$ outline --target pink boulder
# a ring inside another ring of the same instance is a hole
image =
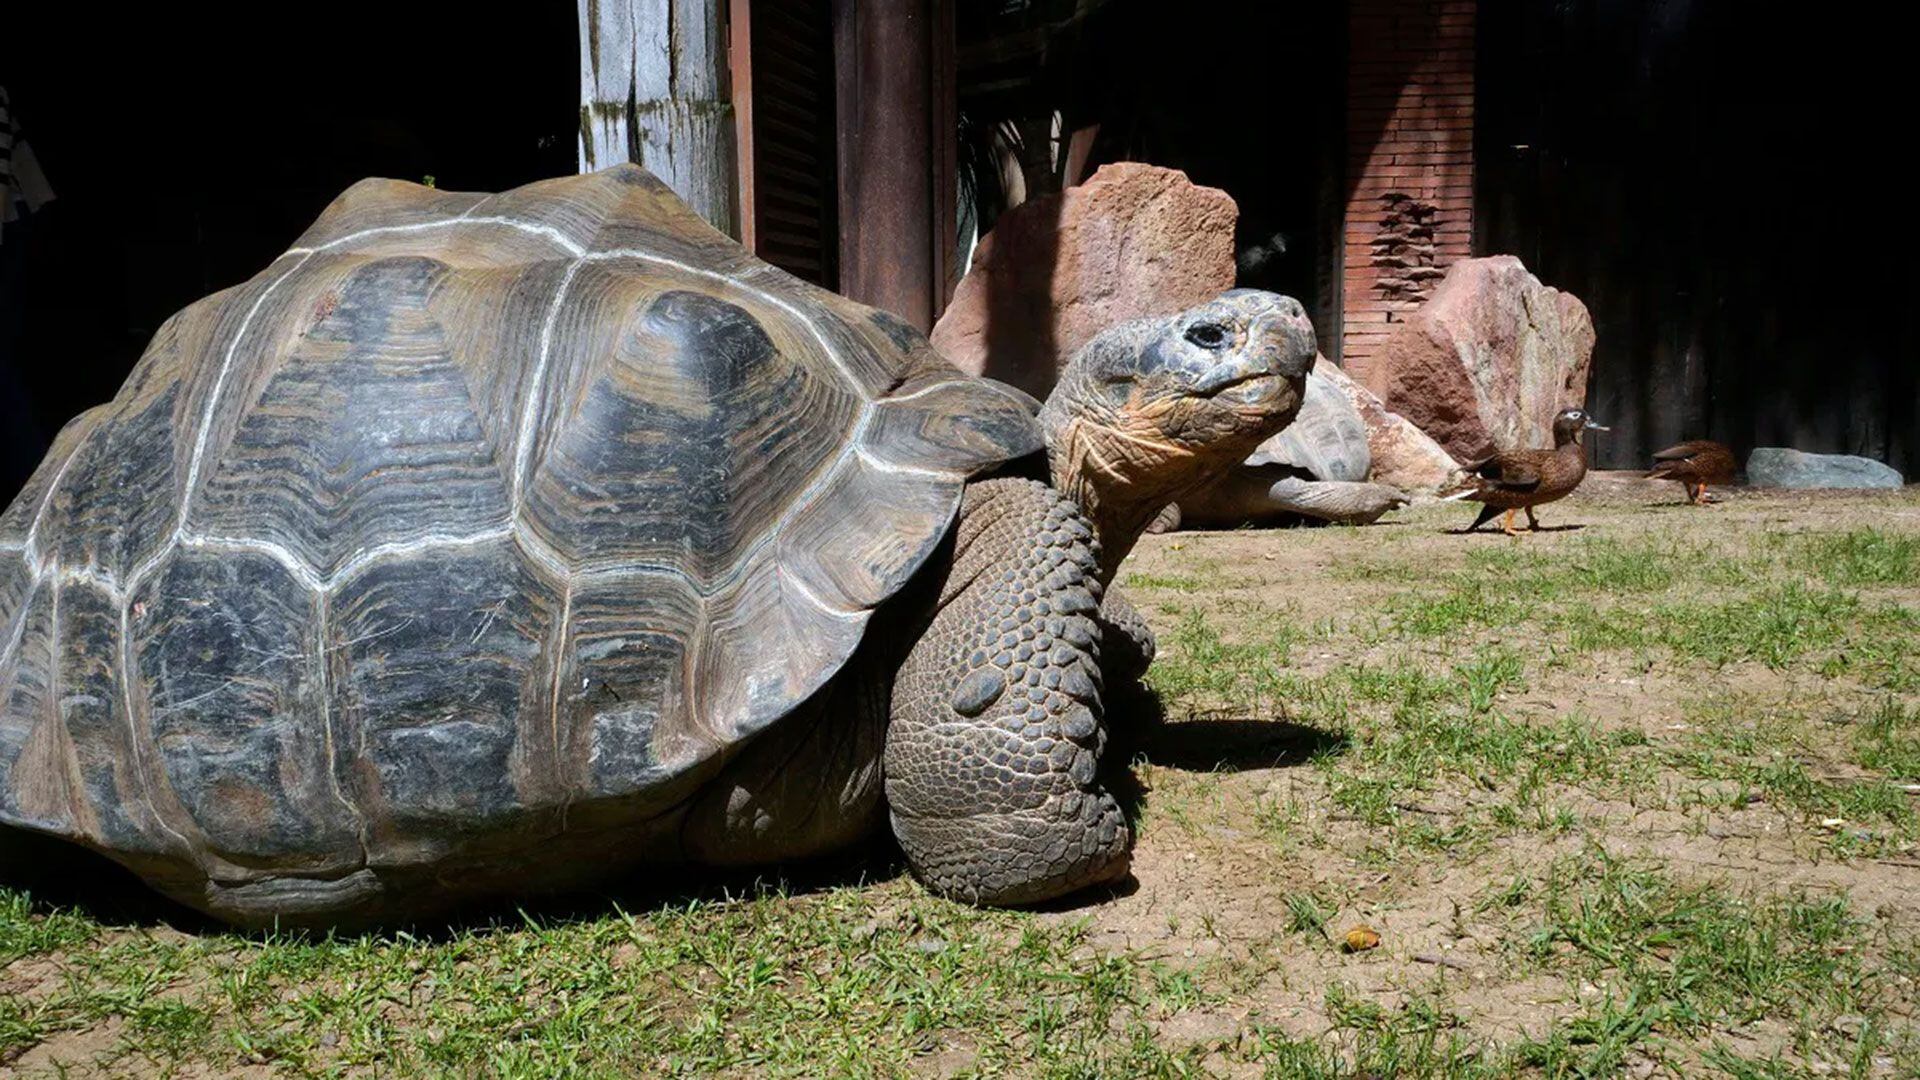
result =
[[[1558,410],[1583,404],[1596,335],[1585,305],[1571,295],[1544,285],[1513,255],[1455,262],[1433,295],[1386,340],[1366,370],[1364,383],[1388,409],[1403,415],[1460,461],[1476,460],[1501,449],[1552,446],[1552,421]]]
[[[1083,185],[1027,202],[1003,215],[975,250],[972,266],[931,334],[935,347],[961,370],[1002,380],[1043,399],[1052,389],[1060,368],[1094,335],[1120,321],[1178,312],[1211,299],[1235,285],[1233,240],[1238,207],[1224,191],[1193,185],[1181,171],[1136,163],[1104,165]]]

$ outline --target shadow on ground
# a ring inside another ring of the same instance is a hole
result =
[[[207,933],[219,930],[222,924],[152,891],[131,871],[104,856],[69,843],[17,830],[0,829],[0,886],[28,894],[36,910],[75,909],[102,923],[148,927],[170,927],[185,933]]]
[[[1228,772],[1301,766],[1318,756],[1343,754],[1351,742],[1346,735],[1280,719],[1202,716],[1178,721],[1169,720],[1159,694],[1149,686],[1137,684],[1115,689],[1108,710],[1110,737],[1103,779],[1121,805],[1131,826],[1138,830],[1143,812],[1153,793],[1131,764],[1137,760],[1154,766],[1193,772]],[[1069,911],[1090,908],[1137,891],[1140,883],[1130,874],[1119,882],[1088,889],[1037,907],[1043,911]]]
[[[1439,530],[1442,535],[1465,536],[1473,535],[1499,537],[1507,534],[1498,528],[1482,526],[1478,528],[1445,529]],[[1575,532],[1585,529],[1586,525],[1578,523],[1559,525],[1543,525],[1537,528],[1526,528],[1518,529],[1515,535],[1523,535],[1530,532],[1545,533]]]
[[[1203,715],[1179,721],[1169,719],[1157,692],[1148,687],[1135,687],[1119,698],[1110,712],[1113,743],[1108,758],[1121,766],[1140,757],[1157,766],[1200,772],[1235,771],[1303,765],[1315,756],[1343,753],[1349,744],[1347,735],[1285,720]]]
[[[130,870],[97,853],[54,839],[9,830],[0,832],[0,887],[26,893],[34,911],[73,910],[107,926],[154,928],[163,927],[194,935],[230,933],[257,939],[271,936],[381,938],[404,932],[421,940],[440,941],[496,929],[521,930],[530,922],[551,926],[593,921],[624,912],[642,912],[767,895],[796,896],[890,880],[905,872],[904,860],[889,836],[879,835],[851,849],[827,857],[775,867],[720,869],[692,866],[644,866],[631,869],[595,888],[540,894],[538,882],[528,882],[527,895],[468,905],[434,916],[326,931],[287,928],[264,931],[240,931],[155,892]]]

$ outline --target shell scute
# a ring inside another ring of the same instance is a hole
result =
[[[284,346],[249,363],[244,382],[258,389],[228,404],[241,414],[225,444],[208,447],[187,525],[193,533],[268,541],[288,549],[325,579],[361,551],[430,533],[471,533],[504,525],[510,512],[508,481],[469,389],[428,300],[447,268],[433,259],[405,257],[319,266],[282,294],[289,298],[319,293],[315,304],[296,308],[299,327]]]
[[[537,807],[557,805],[562,794],[553,776],[554,738],[547,705],[553,688],[548,654],[561,620],[562,592],[522,558],[510,540],[503,538],[481,544],[433,550],[371,566],[339,589],[329,603],[324,633],[330,662],[338,672],[336,743],[353,749],[358,766],[343,771],[351,800],[368,820],[368,862],[377,865],[426,861],[479,833],[541,824]]]
[[[843,448],[862,408],[859,398],[841,382],[821,376],[806,328],[782,311],[742,293],[714,295],[683,276],[651,267],[597,264],[581,272],[563,308],[555,338],[558,354],[574,362],[552,376],[542,437],[527,479],[527,518],[576,568],[591,570],[631,565],[673,565],[707,588],[734,569],[743,552],[775,527],[794,491],[825,472]]]
[[[215,858],[242,868],[267,865],[318,874],[342,871],[361,863],[357,817],[341,797],[334,767],[344,749],[333,742],[313,594],[272,558],[250,551],[196,551],[179,552],[142,592],[141,615],[133,620],[133,661],[144,691],[133,695],[166,782],[186,820],[187,832]]]

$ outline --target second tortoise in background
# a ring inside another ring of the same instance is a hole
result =
[[[1668,479],[1682,483],[1687,492],[1689,503],[1696,505],[1710,505],[1706,491],[1708,484],[1727,484],[1733,481],[1736,469],[1736,460],[1731,449],[1720,443],[1708,440],[1694,440],[1680,443],[1657,452],[1654,456],[1655,465],[1646,476],[1651,479]]]
[[[1553,427],[1556,448],[1507,450],[1463,466],[1469,487],[1448,497],[1482,502],[1484,507],[1467,532],[1475,531],[1503,509],[1506,513],[1502,528],[1509,535],[1518,535],[1512,524],[1515,511],[1525,510],[1530,529],[1540,529],[1532,508],[1564,497],[1576,489],[1587,473],[1587,464],[1580,436],[1584,430],[1609,431],[1579,408],[1568,408],[1557,414]]]
[[[1410,502],[1407,492],[1388,484],[1367,482],[1373,466],[1367,425],[1349,397],[1324,370],[1328,363],[1320,359],[1308,376],[1304,399],[1295,421],[1261,444],[1247,459],[1216,482],[1181,496],[1153,522],[1152,531],[1165,532],[1184,527],[1228,528],[1320,522],[1368,524]]]

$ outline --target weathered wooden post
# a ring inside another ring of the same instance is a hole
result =
[[[649,169],[716,227],[738,238],[735,129],[727,82],[726,21],[721,0],[578,0],[581,64],[580,170],[585,173],[630,160]]]

